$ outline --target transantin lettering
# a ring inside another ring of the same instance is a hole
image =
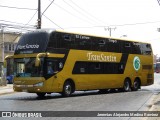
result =
[[[111,55],[107,55],[107,56],[102,53],[97,55],[98,54],[92,54],[94,53],[90,52],[88,54],[87,52],[87,57],[89,61],[97,61],[104,62],[102,61],[107,62],[116,62],[117,60],[116,56]]]

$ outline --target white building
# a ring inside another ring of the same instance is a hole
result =
[[[2,65],[4,61],[2,60],[6,57],[5,56],[9,55],[13,55],[14,53],[15,48],[16,48],[17,43],[21,35],[21,33],[9,32],[3,32],[5,33],[0,32],[0,71],[3,71],[2,70]],[[11,72],[7,71],[8,74],[11,74],[9,73]],[[0,72],[0,76],[1,76],[1,72]],[[4,44],[4,48],[3,46]]]

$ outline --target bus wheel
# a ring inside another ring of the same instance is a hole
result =
[[[129,79],[125,79],[123,89],[126,93],[127,92],[131,91],[131,87],[130,80]]]
[[[62,94],[64,97],[68,97],[71,96],[73,87],[70,81],[66,81],[63,87],[63,91]]]
[[[135,79],[133,86],[132,90],[133,88],[133,91],[137,91],[140,87],[140,80],[139,79]]]
[[[47,93],[36,93],[38,97],[43,98],[46,94]]]

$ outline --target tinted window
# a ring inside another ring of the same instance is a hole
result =
[[[45,52],[47,46],[48,40],[48,34],[45,32],[31,32],[33,33],[28,33],[23,35],[20,39],[17,45],[15,52],[15,54],[19,54],[19,53],[23,54],[24,52],[24,54],[31,53],[36,53]]]
[[[113,39],[108,39],[106,43],[107,44],[106,47],[107,51],[110,52],[120,52],[121,51],[120,46],[121,48],[119,41],[120,43],[120,41]]]
[[[149,55],[151,55],[152,52],[151,45],[146,43],[142,43],[144,44],[141,44],[140,48],[141,47],[142,54]]]
[[[71,49],[77,48],[76,47],[75,42],[75,38],[74,35],[70,34],[64,34],[63,37],[63,42],[62,43],[64,48]]]
[[[135,54],[141,54],[141,48],[140,47],[141,43],[135,42],[133,42],[132,45],[133,45],[132,48],[132,53]]]
[[[87,62],[77,61],[75,64],[75,65],[72,72],[74,74],[123,74],[123,72],[120,63],[113,63],[97,62]]]
[[[75,39],[73,35],[71,34],[60,33],[56,32],[58,33],[52,33],[52,34],[49,41],[48,48],[51,49],[59,49],[63,48],[67,49],[71,49],[75,48]]]
[[[141,54],[150,55],[152,51],[151,48],[150,44],[135,42],[120,40],[107,38],[103,38],[99,37],[89,36],[74,34],[65,33],[55,32],[57,33],[52,33],[50,39],[48,46],[48,49],[72,49],[89,50],[97,51],[114,52],[119,53],[136,54]]]
[[[93,50],[100,51],[106,51],[106,40],[101,38],[96,38],[94,39],[93,37],[92,42],[93,40],[92,45]]]
[[[85,37],[83,38],[84,37],[75,39],[75,43],[77,47],[75,48],[77,49],[88,50],[92,50],[92,39],[91,41],[90,37]]]
[[[127,41],[121,41],[121,47],[122,53],[132,53],[132,49],[131,42]]]

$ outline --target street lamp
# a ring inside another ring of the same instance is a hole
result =
[[[107,27],[109,28],[104,28],[105,31],[109,31],[109,35],[111,38],[112,34],[112,30],[114,30],[115,32],[116,27],[110,28],[112,27]]]

